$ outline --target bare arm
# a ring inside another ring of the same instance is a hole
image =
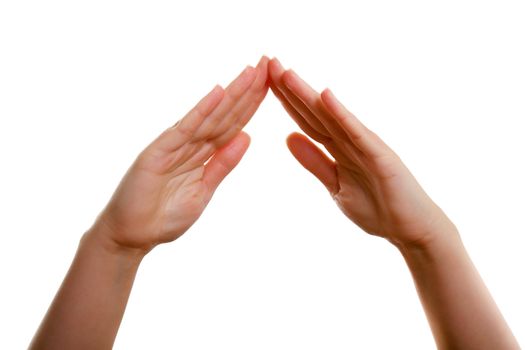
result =
[[[440,349],[520,349],[517,343],[498,308],[468,255],[457,232],[451,228],[450,232],[443,231],[439,233],[440,238],[423,246],[399,246],[413,277],[437,344]]]
[[[93,227],[81,240],[75,257],[69,270],[30,347],[32,349],[111,349],[120,324],[137,270],[144,254],[141,250],[120,248],[104,238],[104,227]]]
[[[286,71],[277,60],[273,59],[269,63],[270,86],[290,115],[307,135],[324,146],[333,159],[328,156],[304,135],[297,133],[291,134],[288,139],[288,147],[297,160],[323,183],[345,215],[369,234],[380,236],[388,240],[401,251],[412,274],[437,344],[440,349],[518,349],[519,346],[467,254],[455,226],[438,206],[430,199],[398,156],[377,135],[367,128],[336,99],[328,89],[319,94],[304,82],[297,74],[290,70]]]
[[[263,57],[256,68],[248,67],[225,89],[217,86],[205,97],[179,122],[165,131],[142,152],[124,177],[107,206],[101,213],[93,226],[82,238],[70,269],[31,344],[29,349],[110,349],[114,342],[138,267],[143,257],[157,245],[177,239],[197,220],[221,182],[238,163],[249,146],[249,136],[241,130],[253,115],[268,91],[267,78],[267,58]]]

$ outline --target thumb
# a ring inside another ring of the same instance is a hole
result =
[[[242,131],[230,141],[216,152],[215,153],[205,166],[203,180],[208,186],[213,192],[217,188],[222,181],[235,167],[239,163],[249,146],[250,142],[250,138],[248,134]]]
[[[310,172],[322,182],[332,194],[336,192],[338,188],[338,179],[335,164],[332,160],[305,136],[299,133],[291,133],[287,139],[287,145],[292,154],[304,168]]]

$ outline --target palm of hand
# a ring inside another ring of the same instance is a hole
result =
[[[204,169],[202,165],[175,175],[157,172],[155,167],[148,166],[148,160],[140,159],[132,167],[123,180],[104,213],[104,219],[113,232],[119,233],[112,237],[119,245],[150,250],[154,245],[174,240],[184,233],[199,217],[211,197],[210,190],[202,180]],[[146,163],[146,167],[137,163]]]
[[[297,133],[291,134],[288,139],[288,146],[296,159],[325,185],[342,211],[355,223],[370,234],[385,237],[395,244],[423,243],[431,238],[432,234],[443,228],[450,228],[451,223],[438,206],[429,198],[397,155],[377,135],[367,128],[351,113],[342,105],[328,89],[319,94],[308,85],[292,70],[285,71],[277,60],[272,60],[269,66],[272,90],[281,102],[286,110],[308,136],[323,145],[333,158],[331,159],[305,136]]]
[[[363,163],[359,169],[336,162],[336,166],[339,183],[339,191],[332,195],[335,201],[346,216],[368,233],[386,238],[395,244],[400,243],[422,243],[429,238],[430,233],[444,218],[439,207],[432,201],[420,187],[416,180],[396,155],[390,155]]]
[[[138,157],[125,176],[105,209],[100,216],[98,222],[109,228],[110,237],[118,246],[136,248],[148,251],[158,244],[174,240],[184,233],[199,217],[207,205],[218,185],[240,160],[249,145],[249,137],[244,132],[239,132],[249,120],[263,99],[268,89],[266,82],[267,58],[263,57],[256,69],[248,67],[225,90],[217,86],[193,108],[187,115],[152,142]]]
[[[291,71],[284,71],[277,60],[269,62],[264,56],[256,69],[247,69],[224,90],[216,88],[179,122],[161,135],[139,156],[124,178],[100,219],[111,228],[113,239],[118,245],[149,250],[157,244],[174,240],[184,233],[200,216],[223,178],[235,167],[248,147],[249,137],[240,131],[255,112],[268,90],[268,83],[287,111],[310,137],[323,144],[335,160],[330,159],[304,135],[292,134],[287,142],[294,156],[325,185],[344,214],[368,233],[388,238],[394,244],[423,242],[429,238],[432,231],[451,223],[441,210],[426,194],[396,154],[376,135],[359,122],[327,89],[319,95]]]

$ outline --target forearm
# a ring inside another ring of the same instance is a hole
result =
[[[423,247],[399,247],[413,276],[417,289],[439,349],[519,349],[517,342],[468,255],[456,230],[454,229],[449,232],[444,232],[435,240]]]
[[[120,249],[104,238],[103,228],[95,226],[82,237],[72,264],[44,319],[31,344],[29,349],[111,349],[119,327],[138,267],[144,254],[137,251]]]

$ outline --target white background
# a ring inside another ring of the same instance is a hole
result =
[[[287,3],[280,1],[140,1],[1,1],[0,10],[0,349],[26,348],[71,262],[81,235],[90,226],[136,154],[160,132],[177,120],[216,83],[226,84],[248,64],[255,64],[261,54],[277,56],[318,89],[329,86],[361,120],[397,151],[427,191],[458,226],[468,250],[521,344],[525,344],[524,220],[525,80],[525,13],[522,1],[327,1]],[[341,214],[321,185],[298,165],[285,147],[285,136],[297,128],[271,93],[246,129],[252,136],[252,144],[241,164],[222,185],[200,220],[180,240],[157,248],[142,262],[114,348],[118,349],[426,349],[435,347],[408,270],[398,252],[385,241],[365,234]]]

